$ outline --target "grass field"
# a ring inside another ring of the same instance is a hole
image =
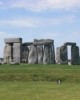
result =
[[[29,65],[24,64],[20,65],[0,65],[0,100],[80,100],[80,65],[69,66],[67,65]],[[58,85],[57,80],[61,80],[61,83],[59,84]]]

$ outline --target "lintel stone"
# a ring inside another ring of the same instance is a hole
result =
[[[40,40],[34,39],[33,45],[43,45],[47,44],[45,45],[49,44],[53,44],[54,42],[54,40],[50,39],[42,39]]]
[[[76,46],[76,43],[71,42],[67,42],[65,43],[63,44],[65,45],[67,45],[74,46],[72,45]]]
[[[6,43],[21,43],[22,42],[22,38],[5,38],[4,41]]]

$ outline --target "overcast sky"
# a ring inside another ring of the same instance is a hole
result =
[[[15,37],[19,37],[23,38],[23,42],[32,41],[33,41],[34,37],[36,39],[45,39],[49,38],[50,39],[54,39],[55,48],[56,47],[60,46],[65,42],[76,42],[79,47],[80,45],[80,0],[0,0],[0,57],[4,56],[3,55],[4,39],[4,38]]]

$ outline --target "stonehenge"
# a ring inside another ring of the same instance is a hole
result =
[[[22,40],[22,38],[6,38],[5,40],[4,38],[5,45],[3,55],[4,53],[4,63],[21,63],[36,64],[56,64],[54,63],[61,64],[68,64],[69,62],[70,61],[70,62],[72,65],[79,64],[80,64],[79,58],[80,60],[79,53],[79,47],[75,44],[77,43],[67,42],[62,45],[63,46],[57,47],[56,52],[56,56],[55,53],[54,44],[54,40],[50,39],[43,39],[37,40],[39,39],[34,39],[34,41],[32,42],[27,42],[23,43]],[[71,46],[71,59],[69,60],[68,57],[68,49],[67,51],[68,46]]]
[[[56,52],[56,62],[59,64],[68,64],[69,61],[68,58],[67,46],[71,46],[71,61],[70,61],[72,65],[80,64],[79,63],[79,47],[75,45],[77,44],[75,43],[68,42],[64,43],[64,45],[60,47],[59,46],[56,50],[57,54]]]

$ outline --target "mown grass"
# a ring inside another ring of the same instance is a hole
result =
[[[0,65],[0,100],[80,100],[80,65],[74,65],[70,66],[66,65],[32,65],[22,64],[20,65]],[[57,80],[61,80],[61,84],[57,83]]]
[[[80,65],[69,66],[67,65],[36,65],[38,64],[34,65],[22,64],[20,65],[1,65],[0,68],[0,81],[4,80],[5,81],[15,81],[13,80],[20,81],[49,81],[51,82],[59,80],[59,79],[64,82],[64,81],[73,82],[80,82]]]
[[[71,83],[73,84],[65,82],[60,84],[53,82],[26,82],[18,81],[20,82],[16,81],[13,82],[9,81],[10,82],[6,81],[7,82],[0,82],[0,100],[80,100],[80,84],[76,83]]]
[[[38,64],[34,65],[20,64],[22,65],[0,65],[0,81],[15,81],[13,80],[20,81],[48,81],[52,82],[55,81],[60,80],[64,82],[66,81],[67,82],[80,82],[80,65],[75,65],[71,66],[67,65],[36,65]]]

